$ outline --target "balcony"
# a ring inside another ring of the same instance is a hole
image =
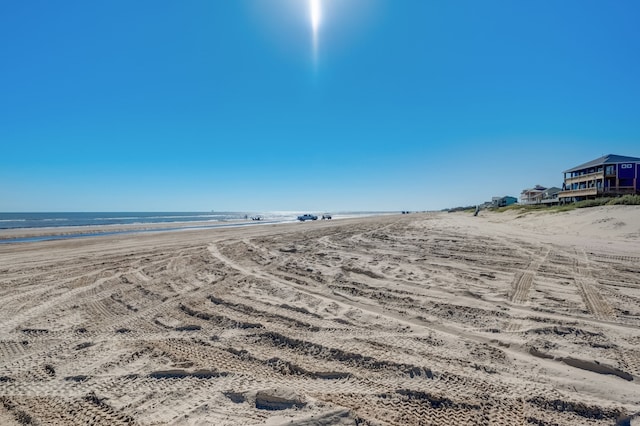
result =
[[[594,188],[590,188],[571,190],[567,190],[559,192],[559,198],[587,197],[592,196],[614,196],[631,194],[635,194],[639,192],[635,187],[631,186],[616,186],[618,187]]]
[[[638,192],[634,186],[619,186],[617,187],[612,187],[600,188],[598,193],[602,195],[620,195],[635,194]]]
[[[568,185],[575,183],[578,183],[591,181],[600,179],[604,179],[604,174],[601,170],[601,172],[586,174],[574,177],[571,177],[565,178],[565,184]]]
[[[559,198],[566,198],[581,197],[594,196],[598,195],[598,188],[590,188],[571,190],[562,191],[558,194]]]
[[[539,197],[532,198],[534,197],[528,198],[522,198],[521,196],[520,203],[520,204],[527,205],[535,204],[539,204],[542,200],[542,196],[539,196]]]

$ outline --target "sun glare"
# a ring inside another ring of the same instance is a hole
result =
[[[317,60],[318,49],[318,45],[319,29],[321,21],[322,16],[321,5],[321,0],[309,0],[310,14],[312,30],[313,44],[313,48],[314,60]]]
[[[310,8],[312,28],[315,34],[318,31],[321,19],[321,4],[320,0],[310,0]]]

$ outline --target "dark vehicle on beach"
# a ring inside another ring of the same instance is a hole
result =
[[[322,220],[329,219],[329,220],[333,218],[332,217],[331,214],[326,213],[322,215]]]
[[[310,214],[304,214],[297,217],[298,220],[303,222],[307,220],[317,220],[318,217],[314,215]]]
[[[259,221],[265,219],[262,216],[258,215],[254,216],[252,216],[251,219],[255,221]]]

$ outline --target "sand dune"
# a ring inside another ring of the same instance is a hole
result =
[[[552,214],[530,213],[418,214],[253,227],[115,236],[0,246],[0,424],[141,424],[395,425],[636,424],[640,403],[640,208],[615,206]]]

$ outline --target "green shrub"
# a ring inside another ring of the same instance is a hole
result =
[[[502,212],[515,210],[516,211],[522,211],[524,212],[540,210],[546,210],[552,208],[545,204],[534,204],[528,205],[514,204],[514,205],[503,207],[495,208],[494,210],[501,213]]]
[[[607,205],[640,205],[640,195],[624,195],[624,196],[611,199],[607,202]]]
[[[599,198],[591,200],[587,200],[559,205],[550,206],[545,204],[539,204],[527,205],[515,204],[510,206],[497,208],[491,208],[491,210],[501,213],[507,211],[521,211],[525,213],[529,211],[545,210],[553,213],[570,211],[579,208],[586,208],[607,205],[640,205],[640,195],[626,195],[621,197],[611,198]]]
[[[576,206],[576,208],[582,208],[595,207],[605,205],[611,200],[607,198],[596,198],[598,199],[589,200],[585,200],[574,203]]]

